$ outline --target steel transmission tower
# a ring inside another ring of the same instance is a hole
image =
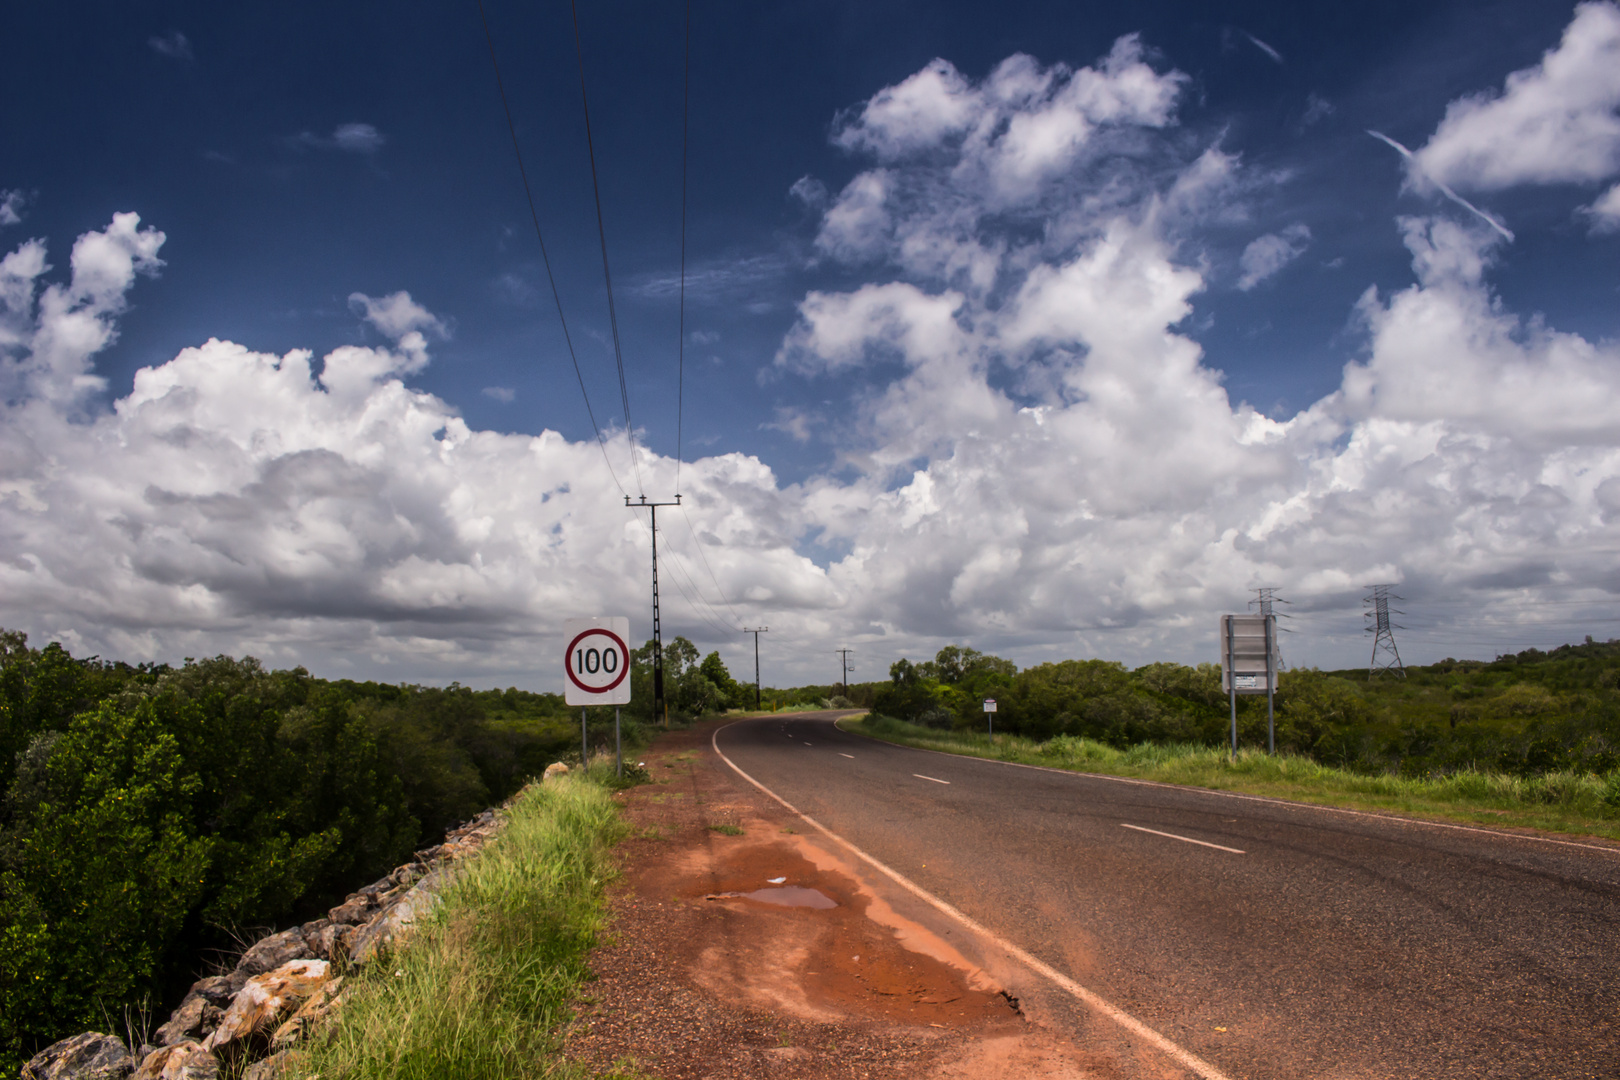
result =
[[[1280,632],[1293,632],[1273,621],[1277,618],[1289,618],[1293,617],[1275,610],[1274,605],[1292,603],[1275,595],[1277,589],[1269,587],[1256,587],[1256,599],[1249,602],[1249,608],[1258,608],[1259,614],[1273,620],[1271,624]],[[1273,642],[1277,671],[1281,670],[1286,666],[1281,653],[1280,641]]]
[[[1405,628],[1390,621],[1391,611],[1388,601],[1403,599],[1389,592],[1393,585],[1369,585],[1372,592],[1364,601],[1373,607],[1363,614],[1370,622],[1365,631],[1375,634],[1369,667],[1369,679],[1387,671],[1394,673],[1397,677],[1404,678],[1405,674],[1392,629]],[[1405,614],[1397,610],[1393,614]]]

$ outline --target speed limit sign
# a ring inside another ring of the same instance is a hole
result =
[[[566,620],[565,625],[565,701],[568,706],[621,705],[631,702],[629,619],[624,617]]]

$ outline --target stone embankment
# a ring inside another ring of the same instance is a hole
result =
[[[502,819],[491,809],[450,832],[443,844],[415,853],[413,860],[352,894],[325,917],[261,938],[243,953],[231,971],[199,979],[167,1021],[151,1034],[153,1042],[132,1049],[115,1036],[90,1031],[55,1043],[31,1059],[21,1071],[20,1080],[215,1080],[229,1070],[248,1080],[275,1080],[294,1063],[298,1045],[340,1011],[353,974],[405,935],[414,922],[435,908],[457,861],[480,849],[497,831]]]

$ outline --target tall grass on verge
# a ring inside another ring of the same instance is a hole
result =
[[[624,828],[604,787],[568,777],[524,790],[504,812],[507,819],[497,838],[459,868],[438,909],[396,951],[369,964],[329,1036],[309,1048],[295,1073],[335,1080],[519,1080],[573,1075],[558,1053],[571,999],[588,974],[585,960],[605,921],[604,888],[615,871],[608,851]]]
[[[1091,739],[1059,736],[1041,743],[1015,736],[933,729],[871,714],[839,725],[846,730],[890,742],[954,754],[1268,796],[1327,805],[1496,826],[1530,827],[1620,840],[1620,771],[1601,775],[1566,772],[1527,777],[1469,770],[1411,778],[1387,774],[1362,774],[1327,766],[1302,756],[1242,749],[1233,763],[1226,749],[1196,744],[1139,744],[1122,750]]]

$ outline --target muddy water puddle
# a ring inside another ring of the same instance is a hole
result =
[[[836,901],[814,888],[794,886],[773,886],[745,892],[728,892],[708,894],[705,899],[741,898],[777,906],[823,910],[839,906]]]

